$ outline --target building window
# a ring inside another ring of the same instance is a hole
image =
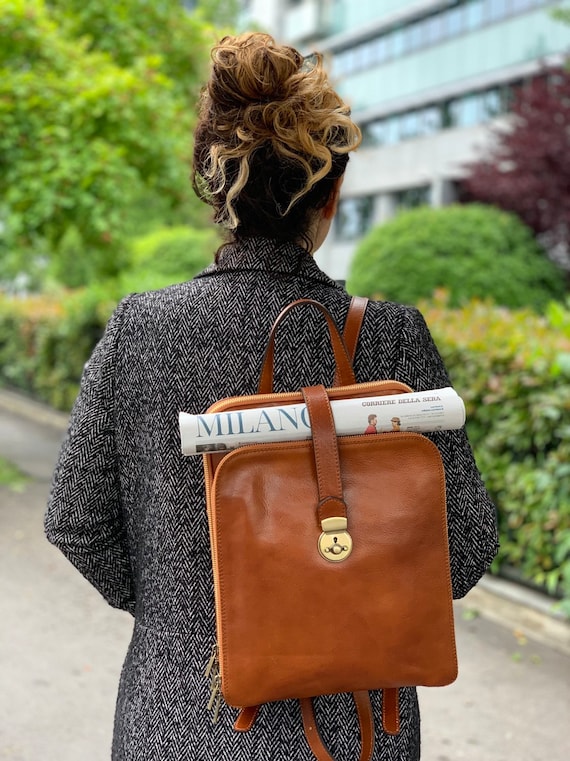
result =
[[[391,48],[393,57],[400,57],[407,53],[409,49],[407,45],[407,37],[404,28],[398,28],[393,31],[391,35]]]
[[[465,95],[455,101],[455,124],[459,127],[476,125],[482,122],[481,113],[481,104],[482,98],[479,94]]]
[[[452,100],[448,100],[441,104],[441,121],[442,129],[447,129],[451,128],[455,126],[455,111],[453,105],[454,102]]]
[[[408,31],[408,44],[410,51],[416,50],[422,48],[424,45],[424,35],[425,31],[424,26],[421,22],[409,24]]]
[[[469,32],[475,30],[483,25],[485,17],[485,0],[473,0],[466,5],[466,28]]]
[[[398,143],[402,139],[402,120],[400,115],[378,120],[362,125],[363,141],[363,146],[371,146],[392,145]]]
[[[334,76],[346,75],[365,70],[389,60],[405,56],[419,50],[476,30],[486,24],[497,23],[508,17],[533,8],[550,4],[552,0],[460,0],[449,7],[437,12],[381,32],[377,37],[369,39],[345,49],[334,52],[333,65]]]
[[[445,31],[441,14],[436,14],[425,19],[423,23],[425,28],[424,38],[427,45],[437,44],[445,35]]]
[[[379,146],[387,144],[387,120],[380,120],[363,125],[362,129],[363,141],[363,146]]]
[[[431,135],[441,130],[442,126],[441,110],[436,106],[429,106],[423,110],[421,124],[421,135]]]
[[[394,144],[404,140],[430,135],[445,129],[470,126],[486,122],[508,112],[511,106],[514,90],[520,83],[515,81],[509,85],[503,85],[464,95],[418,109],[392,115],[360,125],[363,133],[363,146],[377,146]]]
[[[446,15],[447,26],[446,31],[446,36],[453,37],[460,35],[464,30],[464,22],[465,8],[462,6],[458,6],[448,11]]]
[[[401,116],[401,127],[400,136],[401,140],[411,139],[416,137],[419,135],[420,127],[420,112],[416,111],[411,111]]]
[[[431,187],[427,185],[407,189],[394,193],[393,197],[397,211],[401,211],[407,209],[414,208],[425,205],[429,205],[431,201]]]
[[[386,121],[386,144],[395,144],[399,142],[401,138],[401,115],[395,115],[397,116],[389,117]]]
[[[348,198],[340,200],[337,213],[335,219],[334,235],[337,240],[345,241],[349,241],[357,239],[363,236],[371,227],[373,222],[374,208],[374,196]]]
[[[374,51],[374,55],[375,61],[379,64],[389,59],[390,53],[389,38],[386,36],[382,36],[374,40],[372,44]]]
[[[361,56],[363,63],[363,67],[366,69],[371,67],[375,65],[376,61],[376,51],[375,46],[373,42],[369,42],[362,46],[362,51]]]
[[[498,21],[510,15],[510,4],[509,0],[487,0],[487,17],[488,21],[493,22]]]
[[[484,121],[492,119],[504,113],[505,109],[501,91],[499,88],[494,88],[484,93],[482,100],[482,117]]]

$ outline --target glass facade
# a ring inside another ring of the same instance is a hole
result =
[[[334,222],[334,238],[340,241],[349,241],[357,239],[361,237],[369,230],[373,223],[374,207],[374,196],[364,196],[362,197],[354,197],[340,200],[337,213]]]
[[[332,6],[331,13],[333,21],[333,33],[353,30],[376,20],[380,16],[387,16],[417,5],[417,0],[332,0]]]
[[[553,0],[463,0],[451,7],[445,8],[429,15],[383,31],[371,40],[366,40],[348,48],[335,53],[332,72],[334,77],[341,77],[427,48],[466,33],[472,32],[489,24],[493,24],[537,7],[551,5]]]
[[[439,14],[411,22],[409,27],[402,27],[332,53],[332,67],[335,86],[355,112],[384,104],[412,98],[417,99],[425,93],[475,78],[492,79],[494,72],[516,67],[552,54],[565,55],[570,46],[570,27],[553,19],[548,9],[558,4],[540,0],[541,6],[536,8],[537,0],[532,0],[533,7],[529,7],[530,0],[510,0],[503,6],[490,6],[488,0],[471,0]],[[422,35],[409,33],[416,24],[421,24]],[[449,15],[451,11],[461,12],[459,16]],[[421,39],[423,47],[413,48]],[[460,34],[451,34],[450,30],[460,30]]]
[[[425,185],[416,187],[404,189],[393,194],[396,210],[400,211],[420,206],[429,205],[431,202],[431,187],[428,185]]]
[[[338,242],[348,242],[357,240],[364,236],[374,225],[374,211],[376,199],[373,195],[341,199],[334,222],[333,231],[333,237]],[[430,185],[421,185],[400,190],[391,194],[395,212],[424,205],[429,205],[431,202],[432,190]]]
[[[518,82],[510,85],[504,85],[462,95],[451,99],[447,99],[408,111],[396,113],[376,120],[360,123],[363,134],[363,147],[395,144],[402,141],[434,134],[444,129],[471,126],[487,122],[509,111],[515,89],[522,83]]]

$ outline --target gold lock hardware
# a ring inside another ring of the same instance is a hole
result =
[[[319,552],[324,559],[331,562],[343,562],[351,553],[353,544],[352,539],[347,530],[347,519],[343,517],[332,517],[321,520],[321,527],[323,531],[320,536],[318,542],[318,548]]]

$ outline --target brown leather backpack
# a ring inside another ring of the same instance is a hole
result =
[[[316,727],[311,697],[347,691],[354,694],[362,735],[361,761],[372,757],[374,742],[374,722],[368,690],[383,689],[383,723],[386,733],[398,733],[398,687],[419,685],[434,686],[449,684],[457,675],[447,532],[444,470],[438,448],[422,434],[402,432],[336,437],[329,400],[409,392],[411,388],[394,380],[356,384],[351,364],[367,300],[353,300],[344,334],[350,354],[329,312],[319,303],[307,300],[295,301],[279,315],[270,334],[258,395],[224,399],[211,406],[210,413],[306,401],[311,424],[312,440],[248,445],[225,454],[204,454],[204,461],[215,590],[217,645],[207,669],[212,687],[210,705],[216,711],[222,696],[229,705],[243,708],[234,727],[241,732],[252,727],[260,703],[299,697],[306,736],[318,761],[332,761]],[[310,303],[326,317],[337,367],[334,388],[316,386],[285,394],[272,394],[274,331],[291,310]]]

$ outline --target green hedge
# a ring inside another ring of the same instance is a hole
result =
[[[554,303],[541,318],[529,310],[512,311],[476,300],[459,309],[450,308],[442,293],[438,300],[420,305],[451,374],[453,383],[466,402],[470,437],[487,486],[498,505],[501,548],[495,569],[505,565],[517,570],[523,578],[563,597],[563,606],[570,616],[570,308]],[[116,296],[101,286],[69,295],[64,302],[52,297],[17,299],[0,296],[0,379],[62,409],[68,409],[74,399],[81,370],[114,305]]]
[[[570,617],[570,309],[553,303],[542,318],[529,310],[513,311],[475,301],[460,309],[449,309],[444,293],[438,302],[420,305],[450,372],[453,384],[466,403],[469,433],[484,480],[498,507],[501,548],[494,569],[506,564],[528,581],[564,598],[563,608]]]
[[[83,366],[101,335],[110,316],[119,300],[130,293],[156,289],[191,278],[213,261],[213,255],[220,243],[218,233],[213,229],[198,230],[186,227],[161,228],[132,241],[130,250],[125,253],[126,265],[117,277],[71,291],[25,297],[9,297],[0,293],[0,381],[29,393],[61,410],[69,410],[76,395]]]
[[[106,323],[118,300],[112,285],[94,286],[66,294],[20,297],[0,296],[0,381],[34,396],[58,409],[69,410],[78,391],[79,380],[85,362],[103,331]]]
[[[547,259],[528,228],[514,215],[489,206],[473,204],[463,206],[457,205],[441,208],[421,207],[400,213],[393,219],[371,231],[358,246],[351,264],[347,285],[349,292],[413,304],[423,298],[431,298],[436,289],[445,288],[450,294],[450,303],[456,307],[474,298],[491,298],[497,303],[513,308],[531,306],[540,311],[551,300],[562,299],[565,291],[564,276],[561,270]]]

